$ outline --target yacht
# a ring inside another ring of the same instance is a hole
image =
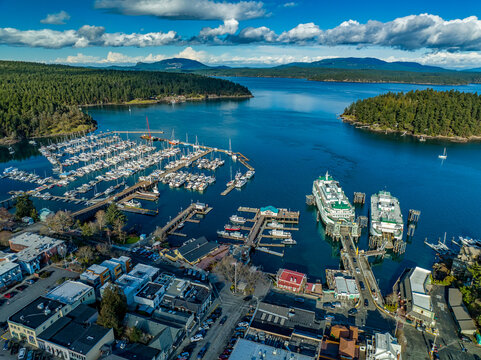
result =
[[[274,237],[285,238],[287,238],[291,237],[291,233],[287,232],[283,230],[274,229],[269,231],[269,234]]]
[[[238,231],[242,228],[238,225],[227,224],[224,226],[224,230],[229,231]]]
[[[285,245],[296,245],[297,243],[296,241],[291,238],[288,238],[281,241],[281,243]]]
[[[444,148],[444,151],[442,155],[438,155],[438,159],[439,158],[443,160],[447,159],[447,155],[446,148]]]
[[[236,215],[232,215],[229,219],[232,223],[237,224],[241,224],[239,225],[245,224],[246,220],[246,219],[235,214]]]

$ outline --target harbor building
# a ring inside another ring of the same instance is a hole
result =
[[[415,322],[429,326],[434,326],[435,321],[434,319],[435,315],[431,297],[429,293],[431,285],[430,277],[431,271],[418,267],[410,269],[406,269],[394,286],[394,293],[397,293],[401,300],[401,306],[405,313],[407,318]]]
[[[0,261],[0,288],[4,288],[16,283],[22,281],[23,277],[20,265],[14,262],[8,261]]]
[[[179,248],[169,252],[164,253],[166,257],[173,261],[182,260],[190,265],[194,265],[200,262],[207,257],[217,249],[219,248],[219,244],[212,242],[210,242],[203,236],[196,239],[191,239],[187,241]]]
[[[313,182],[312,195],[320,218],[326,227],[326,233],[337,240],[342,236],[351,236],[357,239],[361,234],[361,230],[358,223],[355,220],[355,210],[337,181],[336,181],[326,171],[326,175],[320,176]]]
[[[343,300],[351,300],[360,298],[360,293],[357,286],[356,280],[352,277],[336,276],[334,279],[334,284],[335,284],[334,288],[335,292],[334,292],[336,299]]]
[[[380,249],[393,249],[394,252],[401,253],[405,251],[405,245],[402,239],[403,237],[404,224],[399,202],[399,200],[386,191],[379,191],[378,193],[371,196],[370,223],[370,247]]]
[[[290,270],[284,269],[279,269],[277,273],[276,280],[276,284],[277,288],[289,291],[291,292],[300,293],[304,292],[305,287],[307,282],[307,275],[302,273]]]

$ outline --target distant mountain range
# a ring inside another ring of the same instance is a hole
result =
[[[436,66],[423,65],[416,62],[405,62],[401,61],[391,62],[384,61],[376,58],[362,58],[351,57],[347,58],[333,58],[312,62],[294,62],[270,68],[272,69],[301,68],[335,69],[356,70],[372,70],[395,71],[402,71],[432,73],[451,72],[455,71]],[[220,69],[231,69],[227,66],[208,66],[198,61],[184,58],[173,58],[151,63],[140,62],[135,65],[129,66],[111,66],[107,69],[124,70],[159,71],[188,72],[205,70]],[[481,68],[462,70],[468,72],[481,72]]]

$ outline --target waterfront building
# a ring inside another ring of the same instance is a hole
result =
[[[301,293],[304,291],[307,281],[307,275],[302,273],[286,269],[279,269],[277,273],[276,280],[276,284],[277,288],[297,293]]]
[[[399,200],[386,191],[379,191],[378,193],[371,196],[371,214],[370,236],[382,238],[385,241],[389,241],[402,240],[404,223],[403,222],[403,218],[400,207]]]
[[[20,265],[14,262],[8,261],[0,261],[0,288],[4,288],[17,282],[22,282],[23,276]]]
[[[431,298],[429,291],[431,286],[430,271],[419,267],[408,269],[404,271],[400,278],[396,283],[394,288],[396,293],[400,296],[402,306],[407,318],[424,325],[430,326],[434,326],[435,320],[434,321],[435,314]]]
[[[215,251],[219,246],[219,244],[212,242],[210,242],[203,236],[196,239],[192,239],[185,242],[182,246],[170,253],[166,253],[166,257],[173,261],[182,260],[190,265],[194,265],[198,263]]]

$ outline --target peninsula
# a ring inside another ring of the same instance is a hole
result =
[[[366,99],[356,101],[346,108],[341,116],[344,121],[375,131],[394,132],[422,137],[434,137],[457,141],[481,140],[481,96],[475,93],[467,93],[456,91],[436,91],[432,89],[414,91],[395,93],[391,92]]]
[[[0,61],[0,142],[6,143],[25,138],[68,134],[93,130],[97,122],[79,108],[83,106],[107,104],[137,104],[141,103],[166,102],[227,98],[243,98],[252,96],[249,90],[245,87],[230,81],[192,74],[137,71],[125,71],[72,67],[68,66],[9,61]]]

